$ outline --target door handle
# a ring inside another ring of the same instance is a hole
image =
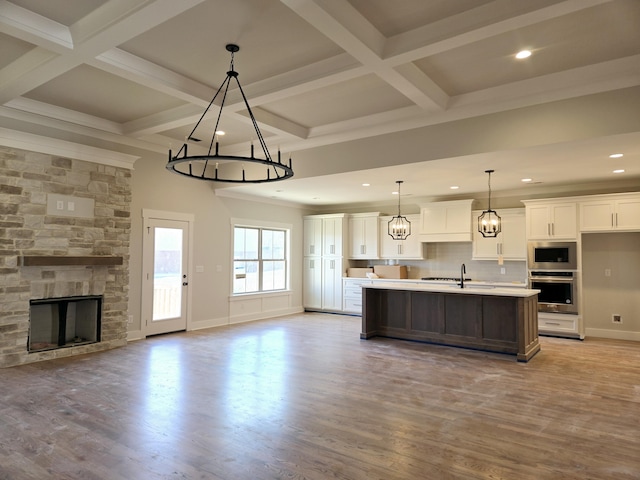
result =
[[[188,282],[183,282],[182,285],[184,286],[188,286]]]

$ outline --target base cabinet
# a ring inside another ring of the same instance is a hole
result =
[[[362,314],[362,286],[367,285],[372,283],[372,280],[364,278],[343,278],[343,312],[360,315]]]
[[[581,319],[580,315],[568,314],[559,314],[543,312],[538,313],[538,330],[541,335],[555,336],[577,338],[583,339],[584,335],[581,334],[580,323]]]

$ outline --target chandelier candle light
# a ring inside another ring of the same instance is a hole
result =
[[[272,159],[264,139],[238,78],[238,74],[234,69],[234,54],[240,50],[236,44],[228,44],[225,49],[231,53],[230,67],[225,79],[184,143],[182,147],[175,155],[169,149],[169,160],[165,168],[175,173],[192,178],[203,180],[218,182],[241,183],[262,183],[283,180],[294,176],[290,158],[288,164],[281,162],[281,154],[279,150],[277,161]],[[264,158],[258,158],[254,156],[254,146],[252,141],[250,156],[241,156],[227,155],[219,153],[219,144],[217,140],[219,124],[231,79],[234,79],[243,99],[257,138],[263,152]],[[188,155],[187,141],[200,141],[193,135],[203,120],[216,99],[222,93],[220,107],[207,154]],[[212,150],[215,142],[215,151]]]
[[[388,223],[388,234],[395,240],[405,240],[411,233],[411,224],[406,217],[401,215],[400,204],[400,187],[403,181],[395,181],[398,185],[398,215],[392,218]]]
[[[496,237],[501,231],[501,218],[495,211],[491,209],[491,174],[495,170],[486,170],[485,173],[487,173],[489,177],[488,182],[488,209],[483,211],[481,215],[478,218],[478,229],[483,237]]]

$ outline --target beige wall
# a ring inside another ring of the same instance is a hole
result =
[[[584,322],[587,335],[634,339],[640,340],[640,233],[594,233],[582,235],[582,260]],[[612,314],[621,314],[623,324],[613,324],[611,318]],[[605,269],[611,270],[611,276],[605,276]]]
[[[129,332],[140,330],[141,308],[142,258],[142,210],[146,209],[193,214],[195,218],[194,225],[194,257],[190,262],[192,267],[190,283],[192,290],[191,322],[204,322],[216,319],[213,323],[218,324],[229,316],[229,297],[231,290],[231,218],[255,219],[289,224],[293,225],[291,254],[293,259],[302,258],[302,217],[307,211],[290,206],[284,207],[263,202],[256,202],[216,196],[212,183],[184,178],[165,170],[166,156],[145,156],[136,162],[132,178],[131,233],[130,296],[129,309],[134,321],[129,326]],[[293,261],[292,266],[292,306],[302,308],[302,279],[301,262]],[[194,266],[204,266],[204,272],[196,274]],[[217,272],[217,266],[221,266],[221,271]]]

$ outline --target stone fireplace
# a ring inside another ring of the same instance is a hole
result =
[[[5,147],[0,147],[0,367],[4,367],[115,348],[126,345],[127,329],[129,241],[131,225],[129,208],[131,197],[130,187],[131,169]],[[79,313],[83,315],[96,306],[72,304],[79,297],[99,299],[100,309],[95,335],[74,325]],[[47,348],[43,343],[55,341],[43,332],[47,330],[58,332],[59,340],[70,335],[71,341],[64,340],[64,348]],[[32,312],[33,305],[43,305],[48,298],[54,305],[52,319],[42,320],[43,309]],[[37,348],[30,344],[31,321],[34,315],[38,315],[34,320],[41,323]],[[65,309],[64,333],[60,324],[60,313]]]

